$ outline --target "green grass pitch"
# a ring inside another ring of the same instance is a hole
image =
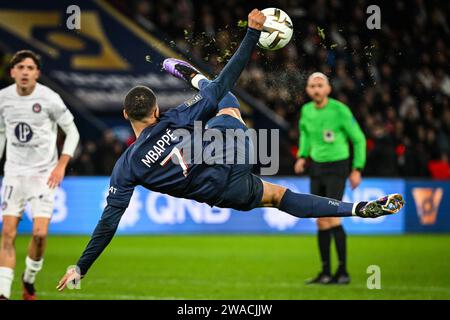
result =
[[[36,285],[40,299],[450,299],[450,234],[440,235],[358,236],[348,237],[349,267],[353,282],[347,286],[305,286],[304,280],[317,273],[319,266],[316,239],[311,235],[229,235],[145,236],[117,236],[95,264],[81,284],[81,290],[68,290],[59,294],[54,288],[68,265],[75,263],[88,241],[88,237],[74,236],[50,236],[43,271],[39,274]],[[12,299],[21,299],[20,275],[23,271],[27,244],[30,237],[23,235],[16,240],[18,264]],[[368,265],[378,265],[381,269],[381,290],[369,290],[366,285],[368,276],[366,272]],[[335,252],[333,252],[333,267],[336,266]]]

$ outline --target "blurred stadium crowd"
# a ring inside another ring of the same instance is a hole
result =
[[[381,10],[381,30],[369,30],[366,25],[368,1],[319,0],[311,1],[279,0],[276,5],[289,14],[294,24],[294,39],[285,49],[274,52],[257,50],[238,85],[290,123],[291,130],[288,134],[291,147],[292,166],[295,160],[298,138],[298,122],[300,106],[309,100],[304,91],[306,76],[317,70],[329,75],[333,88],[332,96],[349,105],[367,137],[367,165],[363,173],[368,176],[411,176],[450,179],[450,129],[450,23],[447,19],[450,15],[450,2],[421,0],[384,2]],[[146,29],[160,36],[189,55],[199,66],[207,66],[213,75],[218,73],[237,47],[245,29],[243,24],[250,9],[267,7],[260,2],[229,0],[208,1],[192,0],[138,0],[132,1],[110,0],[108,1]],[[68,174],[109,174],[116,159],[126,146],[115,138],[111,130],[107,130],[99,141],[84,141],[80,151]]]
[[[450,16],[450,4],[442,1],[396,1],[383,4],[381,30],[369,30],[366,25],[367,15],[365,9],[373,2],[332,0],[307,1],[283,0],[276,4],[289,14],[294,24],[294,39],[288,47],[280,51],[255,53],[249,67],[240,80],[240,86],[264,103],[289,122],[292,129],[289,135],[292,146],[292,156],[296,153],[298,137],[298,120],[300,106],[309,100],[304,94],[305,78],[311,73],[318,70],[330,76],[333,87],[333,96],[349,105],[362,127],[368,140],[368,158],[365,174],[372,176],[430,176],[449,179],[450,128],[450,25],[446,17]],[[205,62],[216,75],[234,51],[243,35],[238,29],[239,19],[245,20],[247,13],[255,6],[262,8],[262,2],[229,0],[217,1],[165,0],[159,1],[137,0],[131,8],[125,6],[120,7],[145,28],[162,30],[195,60]],[[113,1],[118,6],[122,6],[123,1]]]

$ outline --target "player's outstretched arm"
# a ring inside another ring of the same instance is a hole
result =
[[[208,97],[216,103],[222,99],[226,93],[232,89],[250,58],[254,48],[258,41],[264,23],[266,19],[264,15],[261,11],[254,9],[248,16],[248,29],[246,34],[238,49],[216,79],[206,86],[202,91],[205,92]]]
[[[57,288],[60,291],[64,290],[68,283],[77,279],[79,279],[85,275],[91,266],[100,255],[110,242],[116,231],[122,216],[126,208],[118,207],[107,205],[105,208],[101,218],[98,223],[86,248],[77,263],[77,267],[79,268],[80,274],[77,274],[76,270],[72,269],[68,271],[60,281]]]

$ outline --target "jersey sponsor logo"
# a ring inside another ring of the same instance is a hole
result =
[[[40,113],[42,109],[41,105],[39,103],[35,103],[32,107],[33,112],[38,113]]]
[[[199,93],[197,94],[185,102],[185,104],[188,108],[189,107],[198,102],[202,99],[203,99],[202,95]]]
[[[443,196],[443,188],[414,188],[412,191],[417,210],[417,213],[420,219],[421,225],[435,225],[437,217],[439,211],[439,207]]]
[[[19,142],[24,143],[29,142],[31,139],[33,135],[33,132],[31,128],[27,123],[21,122],[17,124],[17,125],[15,128],[15,134]]]

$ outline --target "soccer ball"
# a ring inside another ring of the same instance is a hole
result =
[[[284,47],[288,44],[292,37],[293,31],[293,25],[291,20],[289,16],[283,11],[279,9],[275,8],[267,8],[261,11],[267,17],[265,22],[258,42],[258,46],[265,49],[270,50],[277,50]]]

